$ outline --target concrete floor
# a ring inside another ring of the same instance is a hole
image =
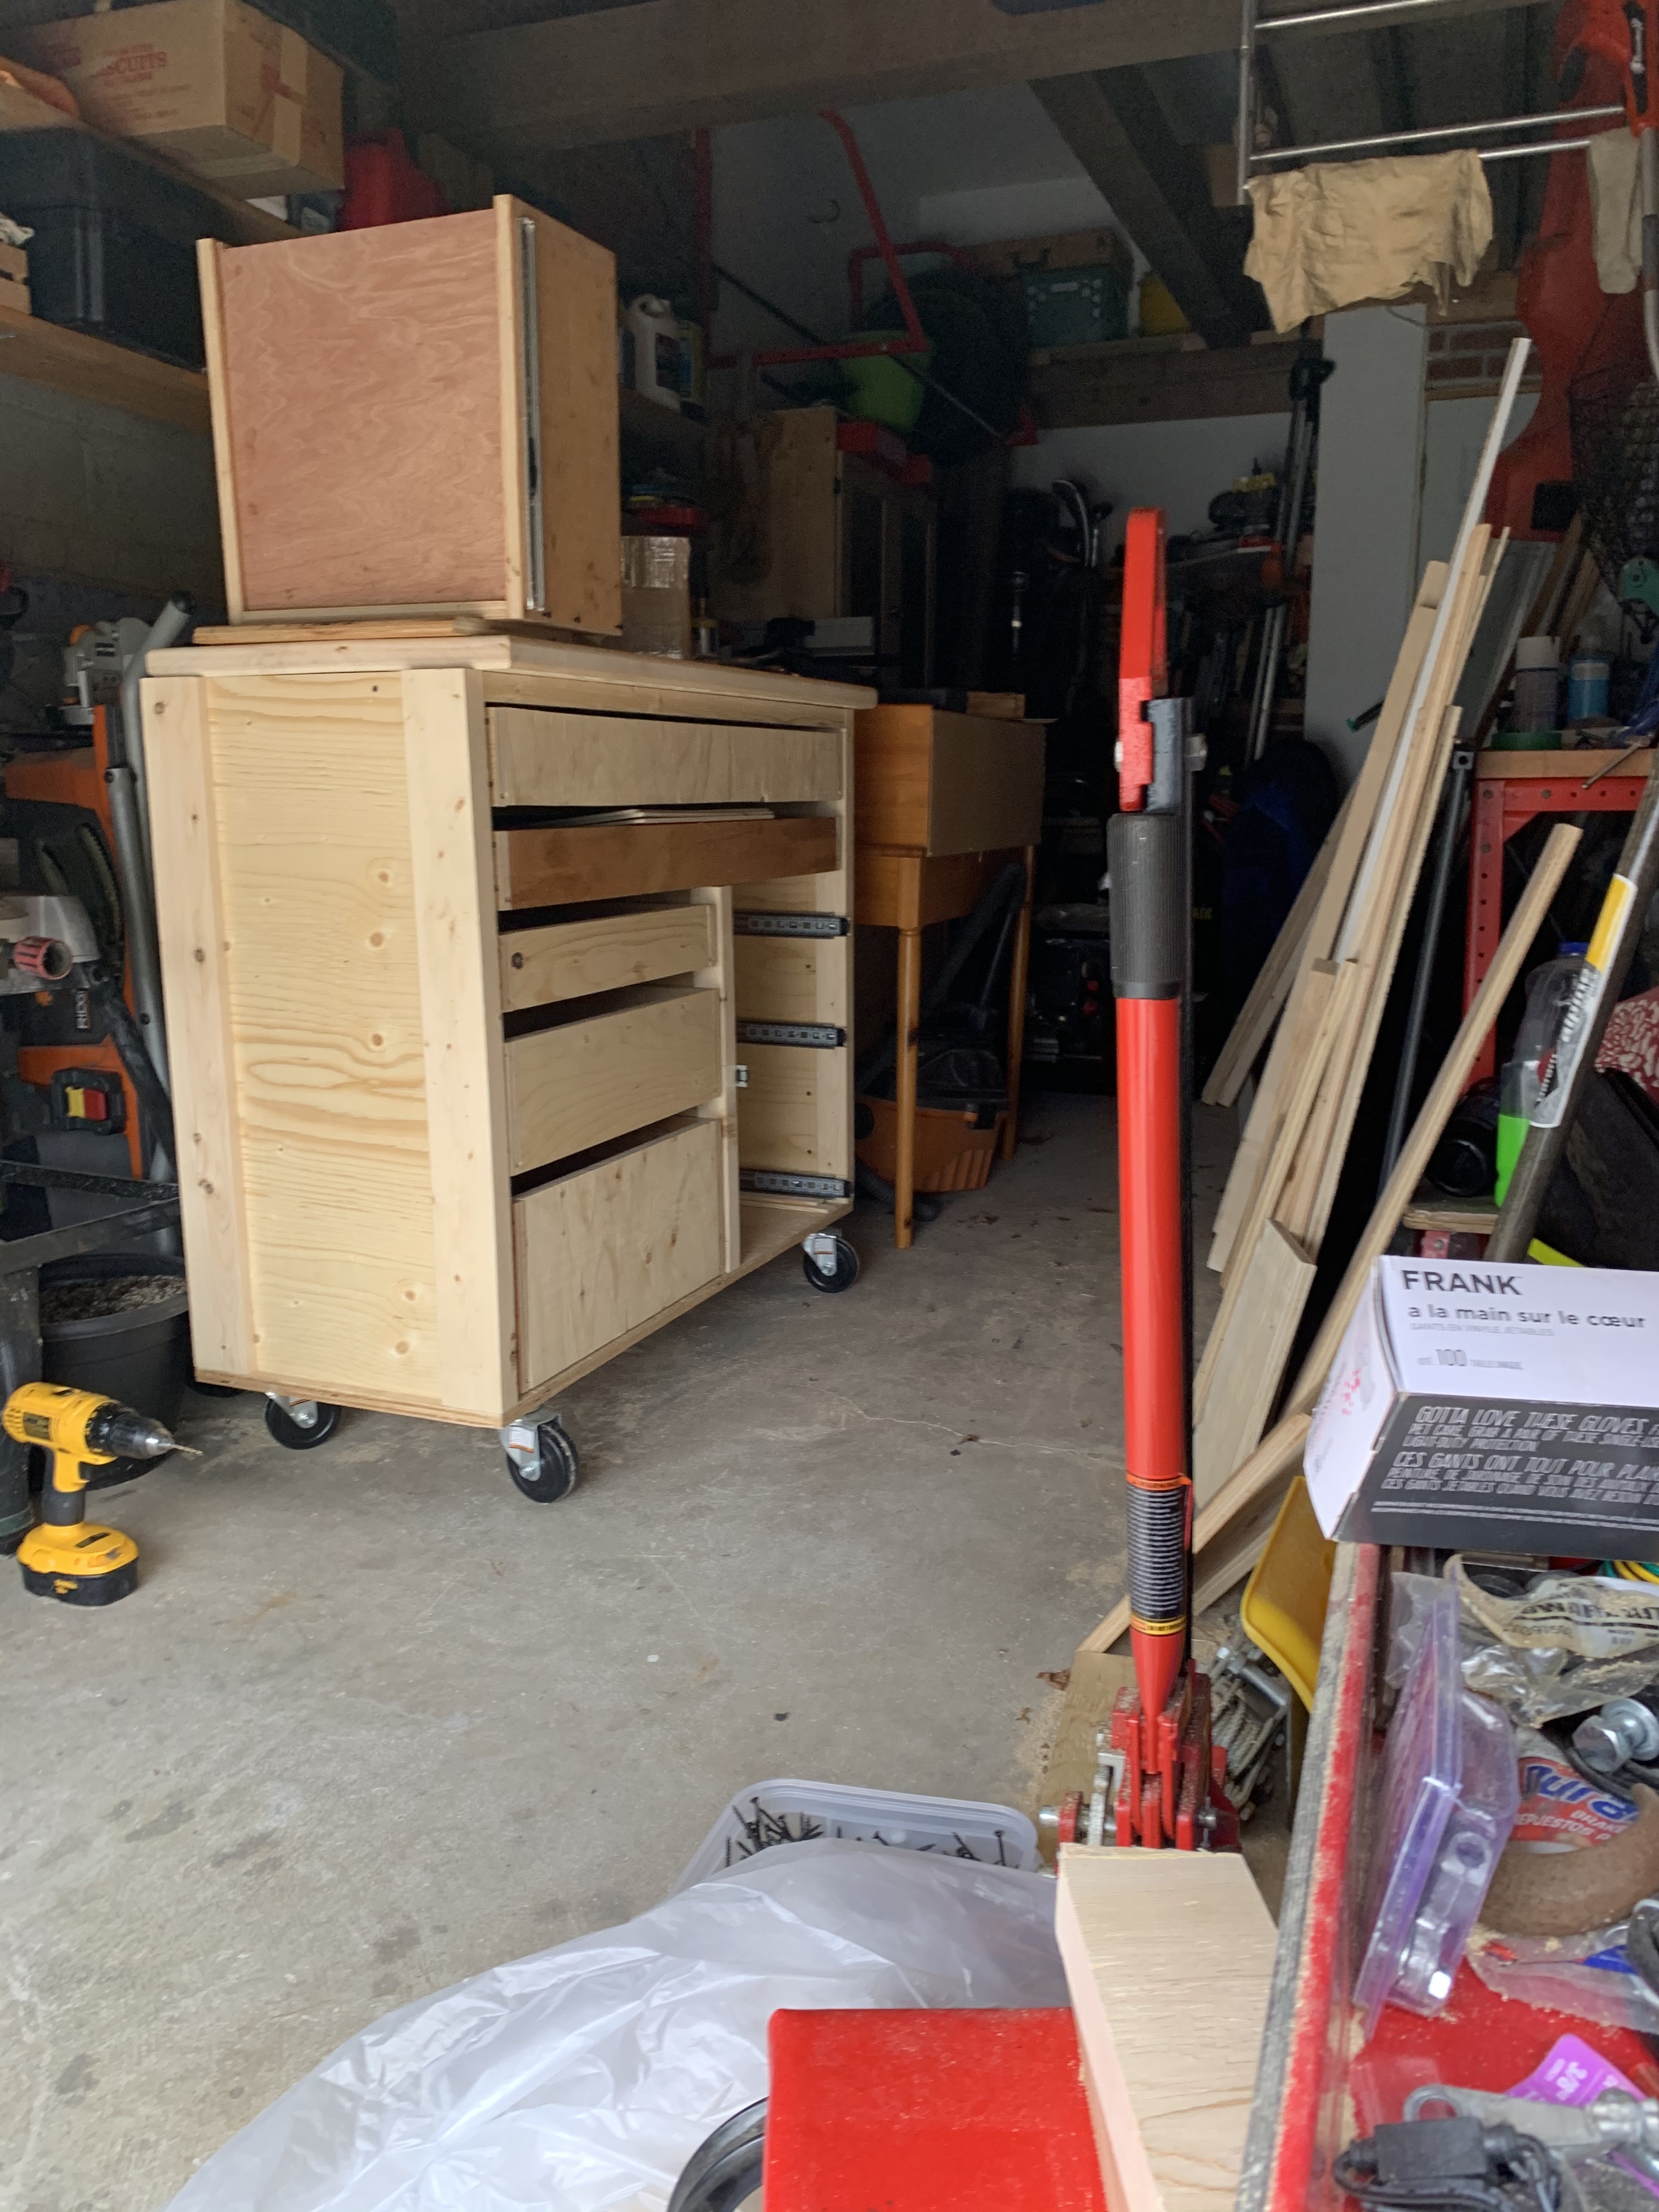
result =
[[[6,1818],[0,1884],[9,1969],[0,2013],[10,2061],[3,2201],[16,2212],[140,2212],[162,2203],[210,2150],[349,2033],[390,2008],[501,1960],[625,1918],[661,1896],[734,1790],[778,1773],[1033,1805],[1060,1700],[1038,1673],[1060,1667],[1122,1588],[1115,1149],[1109,1102],[1037,1097],[1017,1159],[897,1255],[887,1219],[862,1211],[852,1225],[865,1272],[848,1295],[814,1293],[790,1255],[585,1380],[563,1402],[583,1457],[583,1487],[561,1506],[533,1507],[510,1488],[494,1435],[356,1413],[322,1450],[290,1455],[266,1438],[258,1399],[189,1401],[182,1432],[201,1451],[96,1501],[142,1544],[140,1590],[105,1616],[26,1598],[14,1570],[0,1568]],[[1200,1230],[1213,1209],[1232,1136],[1231,1116],[1200,1114],[1196,1199]],[[1200,1270],[1200,1329],[1213,1304],[1212,1279]]]

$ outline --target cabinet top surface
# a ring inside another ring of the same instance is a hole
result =
[[[877,695],[869,689],[715,663],[622,652],[596,646],[565,645],[493,633],[477,636],[338,638],[302,642],[227,644],[171,648],[150,653],[146,667],[149,676],[216,678],[254,675],[343,673],[447,668],[552,677],[592,684],[598,693],[609,685],[650,686],[685,694],[827,708],[844,713],[873,704]]]

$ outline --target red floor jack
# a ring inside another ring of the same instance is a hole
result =
[[[1191,732],[1191,701],[1168,696],[1163,511],[1138,508],[1127,519],[1119,674],[1119,812],[1109,823],[1112,980],[1115,996],[1126,1469],[1128,1489],[1131,1633],[1137,1690],[1120,1692],[1111,1725],[1111,1748],[1123,1761],[1115,1795],[1115,1832],[1118,1845],[1237,1848],[1239,1820],[1224,1790],[1226,1752],[1211,1742],[1210,1685],[1192,1666],[1190,1642],[1191,1534],[1190,933],[1191,775],[1203,763],[1203,740]]]

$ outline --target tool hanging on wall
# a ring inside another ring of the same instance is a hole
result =
[[[1193,1849],[1236,1845],[1238,1820],[1223,1787],[1227,1756],[1211,1744],[1209,1682],[1193,1668],[1190,1648],[1192,1291],[1190,1251],[1190,777],[1203,759],[1203,743],[1191,730],[1191,701],[1168,697],[1163,511],[1133,511],[1126,531],[1117,750],[1120,810],[1109,824],[1112,980],[1115,996],[1126,1477],[1128,1482],[1131,1634],[1137,1689],[1121,1692],[1112,1718],[1112,1746],[1126,1760],[1115,1805],[1117,1843]]]

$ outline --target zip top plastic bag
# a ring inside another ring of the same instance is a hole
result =
[[[346,2043],[210,2157],[172,2201],[171,2212],[660,2212],[690,2154],[719,2122],[767,2094],[767,2024],[775,2008],[1054,2007],[1068,2001],[1052,1929],[1054,1890],[1046,1876],[977,1863],[827,1839],[768,1853],[675,1895],[629,1923],[509,1963],[392,2012]]]

